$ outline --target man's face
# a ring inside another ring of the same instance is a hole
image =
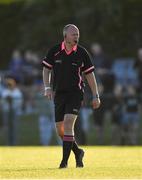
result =
[[[72,26],[67,29],[67,30],[65,39],[67,43],[73,46],[77,44],[79,40],[79,31],[76,27]]]

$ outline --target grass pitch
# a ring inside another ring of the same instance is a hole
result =
[[[58,147],[0,147],[0,179],[31,179],[29,178],[36,179],[105,179],[113,179],[117,178],[134,179],[142,179],[142,147],[105,147],[101,146],[101,147],[94,146],[82,147],[85,151],[85,155],[84,160],[85,167],[81,169],[75,167],[75,162],[73,152],[71,155],[69,160],[68,169],[58,169],[59,164],[61,159],[62,151],[61,147],[57,146]]]

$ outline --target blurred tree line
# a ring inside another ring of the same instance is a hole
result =
[[[102,44],[105,50],[114,57],[123,56],[135,56],[136,50],[138,47],[142,46],[142,1],[140,0],[88,0],[39,0],[23,0],[19,1],[14,1],[10,3],[0,3],[0,53],[1,69],[6,67],[12,52],[15,47],[23,51],[29,49],[36,51],[42,56],[47,50],[51,46],[55,43],[62,41],[62,29],[65,24],[72,23],[76,24],[80,29],[81,36],[80,43],[89,48],[92,42],[98,42]]]

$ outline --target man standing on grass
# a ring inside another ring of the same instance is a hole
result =
[[[100,102],[96,80],[93,71],[94,71],[94,67],[91,62],[90,57],[87,51],[82,46],[78,45],[79,37],[79,30],[76,26],[72,24],[67,24],[63,29],[64,41],[50,49],[45,57],[42,62],[43,66],[43,79],[45,90],[45,95],[50,101],[54,94],[55,113],[55,119],[58,135],[62,138],[63,142],[63,155],[61,163],[59,168],[66,168],[67,166],[71,150],[74,152],[76,161],[76,167],[83,167],[83,161],[84,151],[78,147],[74,137],[74,126],[83,98],[83,84],[82,75],[84,74],[91,89],[93,97],[92,100],[94,110],[100,106]],[[53,76],[53,85],[52,87],[51,80],[51,72]]]

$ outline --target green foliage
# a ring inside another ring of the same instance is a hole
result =
[[[18,46],[20,36],[21,36],[19,29],[21,24],[21,18],[22,2],[18,3],[14,3],[4,5],[0,5],[0,41],[0,54],[1,68],[2,68],[7,65],[9,59],[11,55],[12,50]]]
[[[107,52],[113,55],[113,57],[120,56],[134,56],[138,47],[142,45],[142,23],[141,19],[142,15],[142,0],[124,0],[126,1],[118,0],[88,0],[90,1],[84,0],[80,1],[80,0],[32,0],[19,1],[21,0],[5,5],[0,5],[0,18],[1,22],[0,35],[1,36],[0,51],[1,52],[0,57],[2,63],[2,67],[6,65],[13,49],[17,47],[23,50],[27,49],[31,49],[37,51],[42,54],[45,54],[46,50],[55,43],[62,40],[62,29],[65,24],[69,23],[73,23],[77,25],[80,29],[81,33],[81,38],[80,40],[82,44],[89,48],[90,44],[95,41],[100,42],[104,47]]]
[[[0,4],[8,4],[21,1],[22,0],[0,0]]]

